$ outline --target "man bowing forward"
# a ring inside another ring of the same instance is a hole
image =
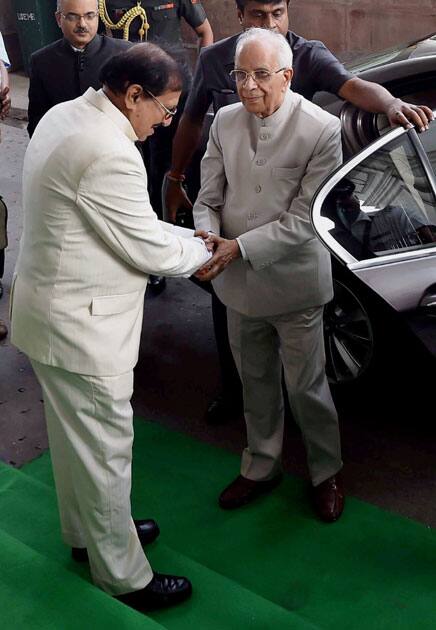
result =
[[[24,230],[12,288],[12,342],[28,355],[43,390],[46,417],[64,541],[73,548],[75,557],[87,555],[95,584],[135,608],[147,609],[174,604],[190,595],[191,585],[186,578],[153,573],[143,552],[137,529],[131,517],[130,498],[133,430],[130,400],[133,387],[133,368],[137,361],[142,320],[144,295],[149,273],[171,276],[190,275],[211,257],[203,241],[187,230],[181,236],[157,218],[149,203],[145,167],[134,142],[152,135],[156,127],[170,124],[182,90],[182,72],[175,60],[153,44],[139,44],[111,58],[101,70],[102,90],[88,89],[82,97],[55,106],[40,120],[25,155],[23,181]]]

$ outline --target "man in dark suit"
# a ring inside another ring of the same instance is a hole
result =
[[[31,57],[28,120],[28,132],[31,137],[38,122],[50,108],[59,103],[74,99],[80,96],[90,87],[99,90],[100,84],[98,77],[101,67],[110,57],[130,46],[130,42],[97,35],[98,21],[98,0],[58,0],[55,17],[64,37],[35,52]]]

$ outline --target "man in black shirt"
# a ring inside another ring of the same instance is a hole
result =
[[[386,114],[391,124],[415,125],[422,131],[432,117],[431,109],[408,104],[397,98],[380,85],[357,78],[346,70],[322,42],[306,39],[288,30],[289,17],[286,0],[236,0],[239,19],[243,30],[252,27],[267,28],[283,34],[292,48],[294,76],[291,89],[309,99],[318,91],[326,91],[336,94],[362,109]],[[167,202],[167,206],[173,219],[178,208],[187,203],[193,208],[180,185],[185,171],[200,141],[203,121],[209,106],[213,105],[214,112],[223,106],[239,100],[229,75],[232,69],[238,34],[218,42],[202,51],[198,61],[191,91],[175,137],[174,144]]]
[[[307,40],[289,30],[288,2],[284,0],[236,0],[239,21],[243,30],[253,27],[267,28],[284,35],[293,51],[293,71],[292,90],[311,100],[316,92],[325,91],[333,93],[363,109],[386,114],[391,124],[416,125],[421,131],[427,127],[432,115],[430,108],[411,105],[395,97],[382,86],[357,78],[347,71],[322,42]],[[165,201],[170,221],[174,221],[178,210],[190,211],[193,207],[183,188],[185,172],[201,140],[203,121],[211,104],[215,113],[219,108],[239,100],[229,75],[232,69],[238,34],[218,42],[201,52],[197,65],[190,94],[173,142],[172,166],[165,180],[166,194]],[[228,344],[225,309],[214,295],[212,301],[215,332],[219,353],[223,390],[223,395],[213,402],[208,411],[208,418],[212,423],[224,419],[234,413],[239,395],[238,379]]]

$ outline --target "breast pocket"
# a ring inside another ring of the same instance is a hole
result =
[[[304,166],[290,167],[273,167],[272,172],[274,178],[280,180],[284,179],[289,181],[300,180],[305,171],[306,167]]]

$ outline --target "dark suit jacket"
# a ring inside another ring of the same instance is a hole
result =
[[[100,88],[99,75],[101,68],[110,57],[130,46],[131,42],[109,38],[104,36],[96,35],[83,52],[76,52],[67,40],[63,38],[37,51],[31,56],[30,71],[28,122],[28,134],[32,135],[38,122],[50,108],[59,103],[74,99],[80,96],[91,86],[96,90]]]

